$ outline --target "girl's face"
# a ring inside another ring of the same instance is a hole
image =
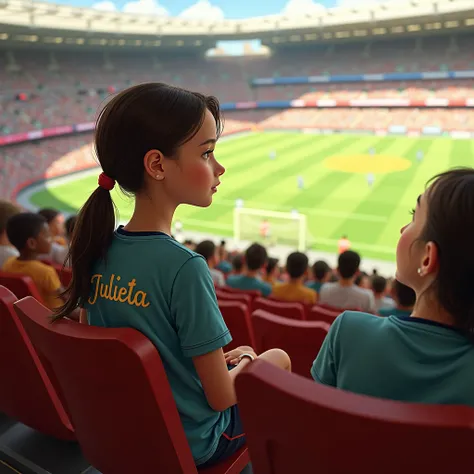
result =
[[[427,198],[428,191],[418,197],[415,209],[411,211],[413,220],[401,229],[401,235],[397,246],[396,257],[397,264],[396,279],[402,283],[412,288],[418,293],[420,290],[421,279],[418,273],[419,268],[423,273],[423,266],[430,253],[429,246],[431,244],[426,244],[417,240],[424,229],[427,217],[427,209],[428,205]]]
[[[210,111],[206,110],[204,121],[200,129],[193,138],[179,148],[177,160],[167,160],[163,163],[165,170],[165,178],[164,183],[167,188],[167,192],[174,197],[177,203],[189,204],[202,207],[206,207],[210,205],[220,183],[220,176],[225,172],[225,168],[216,161],[214,151],[217,139],[216,132],[216,122]]]
[[[59,236],[63,236],[65,233],[65,219],[63,214],[58,214],[49,224],[51,232],[53,236],[54,237]]]

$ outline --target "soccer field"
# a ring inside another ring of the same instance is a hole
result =
[[[400,228],[410,220],[409,212],[415,205],[417,196],[423,192],[426,181],[435,174],[454,166],[474,166],[474,141],[445,138],[418,138],[391,136],[385,137],[350,135],[319,135],[277,131],[271,132],[258,132],[221,141],[216,148],[216,157],[227,169],[211,207],[205,209],[183,206],[178,209],[176,217],[183,221],[184,231],[192,230],[230,237],[233,232],[233,211],[237,200],[242,198],[245,207],[287,212],[294,210],[307,215],[311,247],[319,250],[335,252],[340,235],[347,234],[355,249],[367,257],[393,261]],[[46,188],[33,194],[30,203],[40,207],[51,206],[67,212],[76,212],[97,184],[97,172],[89,176],[75,179],[63,184],[46,183]],[[132,205],[128,199],[114,190],[114,199],[120,211],[120,219],[125,220],[131,215]],[[372,188],[368,184],[368,174],[373,174],[375,178]],[[303,177],[304,189],[298,187],[298,176]],[[418,162],[416,154],[423,151],[423,159]],[[269,158],[272,151],[276,152],[276,159]],[[376,150],[374,155],[368,154],[371,149]]]

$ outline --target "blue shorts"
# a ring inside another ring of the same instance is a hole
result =
[[[230,408],[231,414],[230,422],[227,428],[223,433],[218,443],[217,449],[210,459],[203,464],[198,466],[199,468],[208,467],[218,463],[230,457],[234,454],[246,444],[246,440],[245,435],[240,417],[238,406],[236,404]]]

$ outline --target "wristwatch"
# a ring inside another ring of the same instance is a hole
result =
[[[244,358],[248,358],[252,361],[256,360],[255,359],[255,357],[250,353],[242,353],[238,358],[239,362]]]

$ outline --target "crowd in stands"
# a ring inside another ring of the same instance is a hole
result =
[[[425,39],[420,46],[413,40],[373,42],[370,47],[360,43],[286,50],[276,50],[270,57],[212,58],[182,54],[156,57],[139,51],[133,54],[113,53],[106,55],[90,52],[64,53],[16,51],[10,56],[0,53],[0,101],[2,113],[0,120],[0,135],[93,121],[100,106],[107,96],[134,83],[160,81],[215,95],[223,102],[238,102],[253,100],[290,100],[300,98],[368,98],[403,97],[417,99],[434,97],[449,98],[473,98],[473,79],[453,81],[424,81],[389,83],[336,84],[265,87],[251,87],[251,80],[262,77],[301,76],[337,74],[467,70],[474,69],[474,58],[470,44],[472,37],[463,35],[452,45],[447,37]],[[24,94],[24,100],[18,100],[19,94]]]

